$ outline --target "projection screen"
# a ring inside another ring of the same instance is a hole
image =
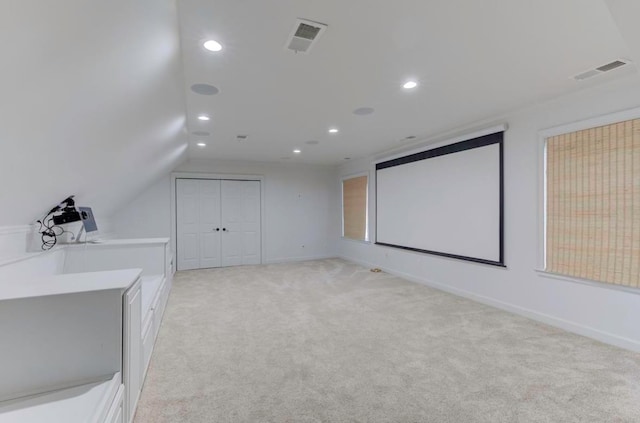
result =
[[[492,265],[504,266],[503,239],[503,199],[503,131],[383,162],[376,164],[376,244]]]

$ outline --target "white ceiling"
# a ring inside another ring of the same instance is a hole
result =
[[[569,76],[624,56],[640,61],[637,0],[463,0],[374,2],[367,0],[176,0],[113,0],[98,3],[79,0],[39,1],[7,0],[0,16],[0,181],[0,227],[28,223],[69,194],[77,194],[79,203],[93,205],[98,215],[108,217],[155,180],[171,171],[188,156],[185,129],[185,97],[188,130],[209,130],[208,148],[195,148],[196,137],[191,137],[188,154],[195,158],[278,161],[283,157],[293,157],[288,161],[333,164],[401,145],[399,140],[411,134],[423,138],[635,71],[634,66],[585,83],[575,83]],[[325,22],[330,26],[309,55],[294,54],[283,47],[297,17]],[[213,83],[221,92],[211,97],[197,96],[187,89],[194,83]],[[217,55],[201,49],[201,40],[216,38],[226,47]],[[410,93],[399,87],[410,76],[420,81],[420,87]],[[375,107],[374,115],[356,117],[351,112],[358,107]],[[209,113],[214,118],[207,124],[196,120],[197,113]],[[249,141],[235,142],[237,134],[249,134]],[[342,131],[330,136],[327,129],[335,124]],[[290,153],[297,146],[304,151],[297,157]],[[314,147],[304,143],[312,139],[321,142]]]
[[[397,146],[406,135],[424,138],[635,71],[633,65],[581,84],[569,77],[630,54],[603,0],[547,0],[525,1],[501,0],[394,1],[340,0],[307,1],[295,0],[179,0],[179,8],[187,103],[187,123],[189,131],[209,131],[210,137],[190,136],[189,157],[246,160],[283,160],[335,164],[347,157],[359,157]],[[327,23],[328,28],[307,56],[284,49],[297,17]],[[200,96],[188,90],[193,83],[210,83],[221,90],[216,96]],[[201,47],[202,42],[212,37],[224,45],[223,52],[211,53]],[[416,78],[421,85],[410,93],[400,87],[409,78]],[[353,116],[354,108],[375,107],[374,115]],[[200,112],[212,115],[212,121],[202,122],[195,119]],[[331,125],[341,128],[336,136],[326,133]],[[237,134],[249,134],[248,141],[236,141]],[[304,151],[298,156],[291,154],[296,146]],[[195,143],[202,140],[209,146],[199,149]],[[305,141],[318,140],[320,145],[308,146]]]

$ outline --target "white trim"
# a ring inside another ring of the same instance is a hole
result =
[[[546,138],[552,137],[558,135],[599,127],[629,120],[640,118],[640,107],[636,108],[633,108],[594,117],[583,120],[548,128],[540,131],[539,133],[541,137]]]
[[[640,295],[640,288],[635,288],[588,279],[581,278],[547,271],[542,268],[534,270],[542,277],[586,285],[598,288],[610,289],[624,292],[636,295]]]
[[[340,176],[342,182],[343,181],[347,179],[351,179],[362,176],[367,176],[369,179],[369,171],[360,171],[358,172]]]
[[[341,235],[340,240],[341,240],[349,242],[353,242],[355,243],[369,245],[373,244],[371,240],[358,240],[349,238],[342,236]]]
[[[377,159],[373,160],[374,169],[376,164],[380,163],[409,155],[437,148],[442,146],[470,140],[499,132],[505,132],[508,128],[508,124],[506,123],[501,124],[461,135],[445,139],[437,142],[429,143],[429,140],[425,140],[422,146],[406,151],[400,153],[396,153]]]
[[[266,191],[265,182],[266,179],[264,175],[241,174],[215,173],[191,172],[172,172],[170,177],[171,225],[171,245],[174,257],[176,257],[174,265],[177,271],[177,251],[176,233],[177,229],[176,224],[176,179],[202,179],[225,180],[237,180],[260,181],[261,193],[260,199],[261,203],[261,264],[266,263],[267,248],[266,247],[266,205],[265,195]]]
[[[329,259],[333,258],[337,258],[336,255],[319,255],[317,256],[295,257],[270,259],[265,261],[264,260],[264,264],[272,264],[291,263],[309,261]]]
[[[17,226],[8,226],[0,227],[0,236],[5,235],[14,234],[25,233],[29,233],[32,229],[33,225],[21,225]]]
[[[538,268],[546,268],[546,182],[546,141],[547,137],[540,135],[537,148],[537,190],[537,240],[538,241],[536,262]]]
[[[378,267],[390,274],[407,280],[413,282],[421,284],[497,308],[571,332],[584,336],[609,344],[637,352],[640,352],[640,342],[570,321],[505,302],[488,297],[476,294],[472,292],[452,287],[448,285],[425,279],[415,277],[409,274],[386,267],[340,255],[342,259],[356,263],[366,267]]]
[[[617,123],[640,118],[640,107],[637,107],[594,117],[545,129],[538,132],[538,144],[537,148],[538,156],[538,211],[537,222],[538,228],[537,265],[538,269],[546,269],[546,206],[547,202],[546,181],[546,144],[548,138],[555,136]],[[611,285],[594,281],[598,286],[607,285]],[[554,273],[541,270],[550,275],[555,275]],[[580,278],[572,278],[573,281],[580,281]]]
[[[0,258],[0,267],[6,266],[37,257],[47,254],[51,254],[54,252],[59,251],[64,249],[64,244],[54,246],[52,249],[42,251],[32,252],[25,253],[18,255],[5,258]]]

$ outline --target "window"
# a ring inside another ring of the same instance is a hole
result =
[[[549,137],[546,141],[545,226],[545,271],[629,287],[640,287],[640,118],[612,124]]]
[[[368,177],[365,175],[343,179],[342,186],[343,200],[342,204],[343,214],[343,237],[356,240],[368,240]]]

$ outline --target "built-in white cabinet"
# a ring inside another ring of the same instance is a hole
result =
[[[261,182],[244,180],[190,179],[177,178],[176,182],[177,252],[179,270],[185,270],[251,264],[259,264],[261,260]]]
[[[18,261],[0,263],[0,330],[3,346],[0,350],[0,423],[132,423],[172,283],[172,261],[168,239],[146,239],[142,240],[112,240],[97,244],[63,246],[53,251],[29,255]]]
[[[67,274],[38,277],[31,276],[0,281],[0,330],[3,348],[0,348],[0,423],[104,423],[117,418],[126,390],[122,373],[124,339],[128,338],[130,330],[124,322],[123,301],[133,288],[139,290],[141,269],[131,269],[90,273]],[[130,305],[137,307],[134,300]]]
[[[106,423],[124,423],[124,400],[125,392],[124,385],[120,385],[120,387],[118,390],[104,421]]]
[[[118,372],[108,379],[97,382],[83,384],[28,397],[0,403],[0,423],[123,423],[122,403],[124,388],[120,378],[121,374]]]
[[[80,382],[90,382],[99,380],[120,371],[122,352],[122,325],[121,304],[122,292],[119,288],[92,293],[76,292],[66,294],[0,299],[0,401],[13,399],[74,386]],[[56,277],[47,280],[53,283],[63,278]],[[98,279],[107,283],[107,277]]]
[[[126,421],[131,421],[135,412],[142,385],[142,343],[141,338],[142,306],[142,294],[140,281],[137,281],[125,294],[123,299],[125,336],[124,339],[124,351],[123,376],[126,389],[125,404],[125,415]]]

